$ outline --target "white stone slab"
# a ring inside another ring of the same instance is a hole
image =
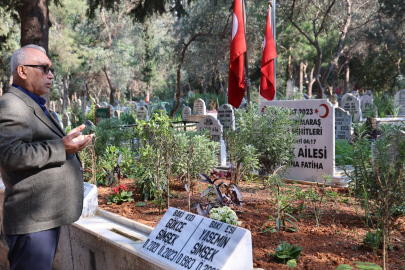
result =
[[[148,111],[144,106],[142,106],[138,108],[137,115],[137,119],[145,121],[148,121],[149,120],[149,116]]]
[[[171,207],[162,218],[143,245],[141,251],[154,259],[166,264],[168,269],[217,270],[233,270],[237,269],[250,270],[253,268],[253,263],[251,233],[248,230],[190,213]]]
[[[297,143],[295,145],[294,153],[296,157],[287,171],[288,173],[287,177],[291,179],[322,183],[326,182],[323,176],[334,175],[335,127],[334,123],[335,117],[335,111],[330,102],[326,100],[314,99],[316,100],[278,101],[266,101],[259,106],[259,112],[261,113],[265,107],[274,106],[289,108],[295,110],[296,112],[306,114],[301,121]]]
[[[98,206],[98,197],[97,186],[84,182],[84,191],[83,208],[82,212],[81,217],[87,217],[94,216],[97,214]]]
[[[231,130],[235,130],[235,116],[234,111],[231,105],[227,104],[223,104],[223,105],[219,107],[217,117],[220,122],[223,126],[224,129],[226,130],[230,129]]]
[[[399,115],[405,115],[405,89],[404,89],[397,92],[394,97],[394,107],[398,107],[401,106],[399,110]]]
[[[182,120],[184,121],[188,121],[189,119],[190,114],[191,116],[191,108],[187,106],[185,106],[182,111]]]
[[[220,142],[222,139],[223,126],[222,125],[216,118],[210,115],[206,115],[205,117],[201,119],[197,125],[197,132],[200,132],[205,129],[210,130],[210,134],[214,142]]]
[[[345,94],[342,98],[341,106],[344,110],[348,111],[352,116],[353,114],[353,122],[357,122],[361,120],[361,114],[360,101],[358,98],[351,94]]]
[[[344,139],[349,140],[351,136],[351,134],[352,116],[346,111],[341,108],[335,108],[335,139]]]
[[[195,100],[193,109],[194,115],[206,115],[206,106],[205,102],[201,99],[200,98],[196,100]]]

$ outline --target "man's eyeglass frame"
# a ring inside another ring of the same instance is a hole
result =
[[[38,67],[43,68],[43,70],[45,74],[49,74],[49,70],[50,72],[51,70],[52,74],[56,74],[54,72],[54,68],[53,67],[49,67],[46,65],[23,65],[21,66],[34,67]]]

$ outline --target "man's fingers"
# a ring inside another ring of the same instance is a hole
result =
[[[72,140],[77,137],[81,135],[81,132],[76,132],[72,133],[68,132],[70,133],[65,137],[68,137],[70,141],[71,140]]]
[[[83,131],[81,130],[85,129],[86,126],[83,124],[71,130],[68,134],[68,135],[73,134],[73,133]]]

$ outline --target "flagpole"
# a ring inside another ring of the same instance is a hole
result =
[[[276,10],[276,0],[270,0],[269,3],[272,9],[271,8],[272,14],[272,20],[271,25],[272,27],[274,42],[276,48]],[[275,58],[274,63],[274,87],[275,91],[274,100],[277,100],[277,79],[276,64],[277,58]]]
[[[250,104],[250,94],[249,79],[248,60],[247,49],[246,52],[244,54],[245,75],[245,86],[247,94],[247,103]],[[244,23],[245,37],[245,41],[247,45],[246,38],[246,15],[245,6],[245,2],[244,0],[240,0],[242,1],[242,5],[244,17]]]

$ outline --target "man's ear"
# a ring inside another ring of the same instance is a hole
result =
[[[17,67],[16,74],[17,76],[24,80],[26,80],[28,77],[26,71],[27,73],[27,69],[24,66],[20,65]]]

